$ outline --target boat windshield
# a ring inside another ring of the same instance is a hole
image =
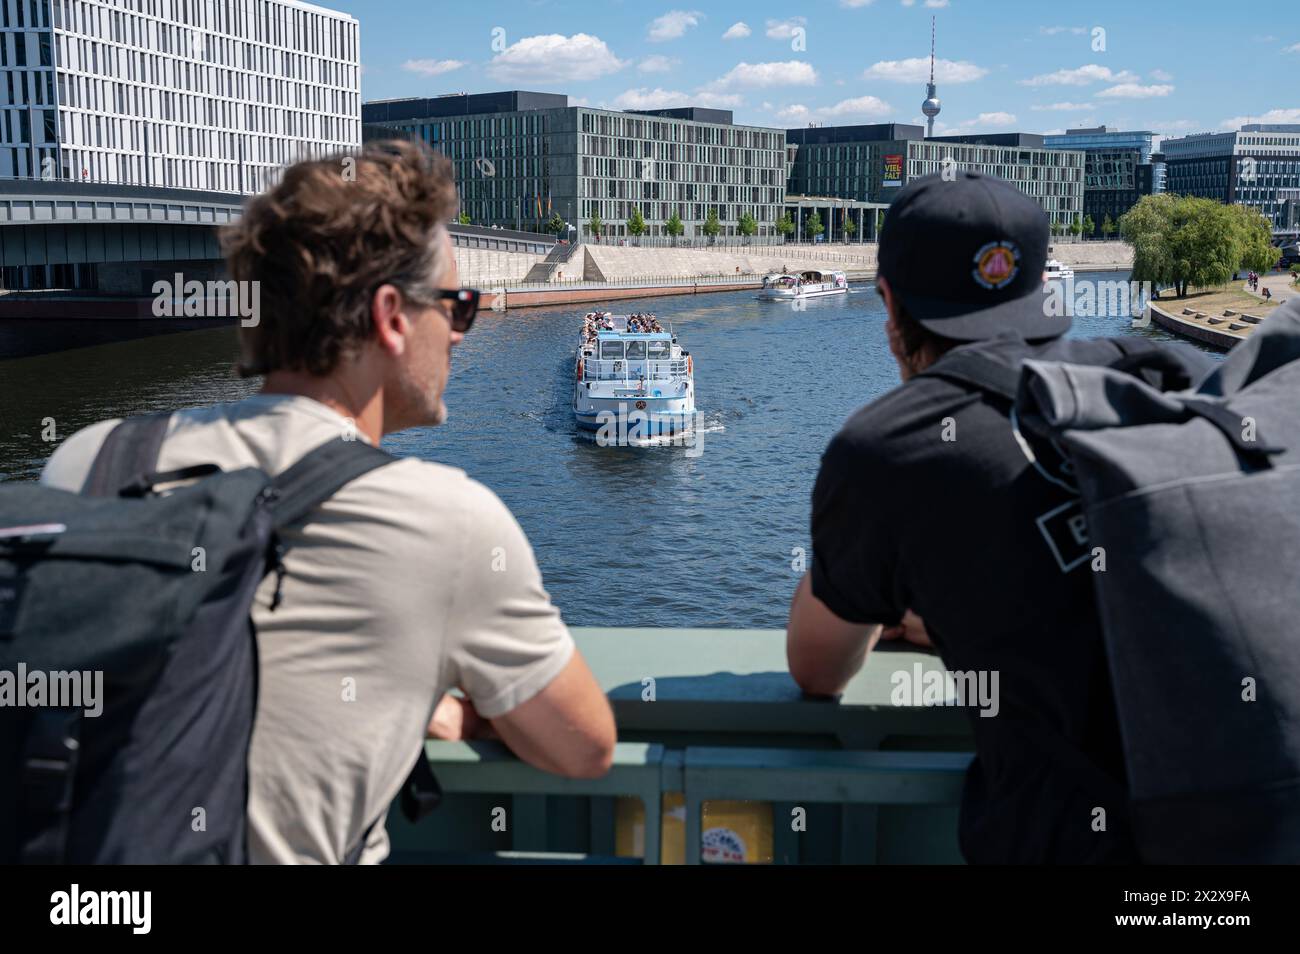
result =
[[[629,360],[644,360],[646,356],[646,342],[642,340],[632,340],[626,342],[626,358]]]
[[[652,340],[648,342],[648,357],[652,360],[668,360],[671,356],[671,343],[667,340]]]
[[[601,342],[601,360],[620,359],[624,358],[624,342],[620,340],[609,340]]]

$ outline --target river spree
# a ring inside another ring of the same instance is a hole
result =
[[[603,448],[577,433],[570,408],[574,350],[584,305],[482,313],[464,343],[454,351],[446,425],[392,435],[384,445],[394,452],[460,467],[496,491],[514,512],[533,543],[549,591],[571,625],[781,628],[799,572],[794,565],[809,544],[809,499],[821,451],[852,410],[897,385],[897,371],[885,341],[883,307],[869,284],[855,284],[848,295],[808,301],[806,309],[755,300],[753,291],[662,298],[603,305],[615,311],[651,311],[672,326],[694,360],[698,407],[706,424],[701,454],[684,447]],[[56,441],[101,418],[237,399],[258,387],[233,375],[234,328],[207,329],[83,347],[32,357],[12,358],[16,333],[0,321],[0,479],[34,479],[56,443],[42,441],[43,420],[54,419]],[[1076,318],[1073,336],[1143,334],[1167,338],[1159,329],[1135,330],[1127,316]],[[72,346],[104,331],[81,323],[58,323],[59,343]],[[1096,274],[1101,281],[1128,276]]]

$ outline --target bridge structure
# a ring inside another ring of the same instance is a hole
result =
[[[218,277],[222,266],[216,229],[239,218],[249,195],[114,183],[27,179],[0,179],[0,289],[74,289],[118,295],[146,295],[158,275],[170,276],[179,269],[198,281]],[[546,255],[555,244],[554,236],[454,224],[450,228],[457,247]]]

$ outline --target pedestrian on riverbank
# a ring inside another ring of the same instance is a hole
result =
[[[1043,304],[1049,225],[1038,204],[1004,181],[967,171],[951,182],[932,174],[905,186],[891,205],[881,239],[877,288],[888,314],[883,328],[903,384],[852,414],[823,454],[811,502],[812,562],[791,600],[787,633],[790,673],[807,694],[840,694],[881,638],[937,648],[948,671],[997,676],[993,714],[966,703],[978,752],[966,779],[960,822],[961,851],[971,863],[1127,863],[1139,860],[1122,799],[1125,772],[1081,513],[1069,468],[1049,444],[1028,457],[1010,420],[1011,403],[950,370],[960,360],[997,368],[1014,383],[1024,360],[1108,365],[1126,353],[1115,341],[1065,339],[1071,321]],[[1212,369],[1211,359],[1189,349],[1171,349],[1195,381]],[[1100,831],[1094,824],[1097,806],[1105,806],[1107,821]]]
[[[385,463],[346,484],[335,495],[283,529],[280,567],[263,581],[250,612],[257,636],[257,707],[248,758],[248,852],[254,863],[378,863],[389,854],[385,818],[430,732],[441,738],[468,738],[490,730],[529,764],[563,776],[597,777],[609,770],[616,732],[609,705],[547,594],[531,547],[515,518],[493,492],[455,467],[409,457]],[[258,320],[240,328],[239,373],[264,378],[260,393],[236,403],[173,412],[153,470],[170,472],[212,463],[227,471],[253,467],[278,476],[313,449],[342,441],[378,445],[385,434],[443,423],[452,352],[469,330],[478,308],[478,292],[461,288],[448,229],[457,204],[452,164],[417,142],[374,143],[358,155],[300,162],[287,169],[277,186],[250,200],[241,219],[221,234],[232,280],[260,289]],[[47,463],[41,482],[70,491],[82,490],[101,446],[119,422],[106,420],[70,436]]]

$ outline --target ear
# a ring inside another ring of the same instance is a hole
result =
[[[405,313],[406,303],[400,291],[394,285],[386,284],[376,290],[371,302],[372,339],[384,353],[394,356],[404,353],[406,340],[410,330],[410,323]]]

